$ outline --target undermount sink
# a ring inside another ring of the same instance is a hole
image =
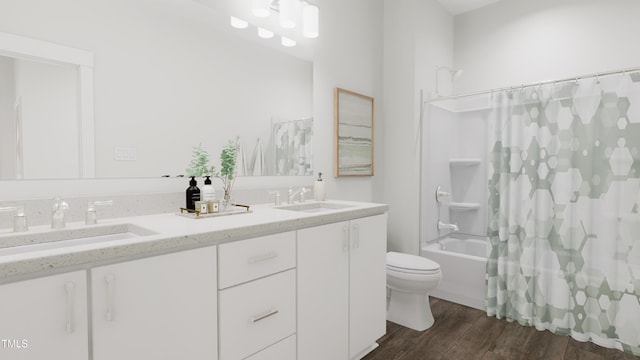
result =
[[[118,224],[118,225],[91,227],[85,227],[72,229],[54,230],[50,232],[46,232],[27,234],[20,234],[5,238],[0,238],[0,256],[20,254],[36,251],[55,249],[79,245],[91,244],[111,241],[142,237],[155,234],[154,232],[131,224]]]
[[[280,206],[274,207],[277,209],[281,209],[286,210],[303,212],[310,213],[321,212],[325,212],[339,210],[353,207],[353,205],[344,204],[325,201],[319,201],[315,202],[301,203],[289,205]]]

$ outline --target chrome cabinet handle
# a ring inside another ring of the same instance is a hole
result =
[[[74,319],[73,315],[74,311],[74,296],[75,284],[72,282],[66,282],[65,287],[67,298],[66,305],[67,315],[66,320],[65,329],[67,333],[74,333]]]
[[[359,224],[353,224],[353,235],[352,248],[355,249],[359,248],[360,244],[359,233]]]
[[[114,300],[115,276],[112,274],[107,274],[105,279],[107,286],[107,310],[105,315],[106,321],[113,321],[115,318],[115,298]]]
[[[348,252],[349,244],[348,233],[348,229],[347,225],[344,225],[342,231],[342,249],[343,253],[344,253]]]
[[[275,309],[273,309],[268,312],[264,314],[253,317],[249,320],[253,323],[256,323],[260,321],[270,317],[277,314],[279,311]]]
[[[268,260],[278,257],[278,254],[275,252],[270,252],[266,254],[253,257],[251,257],[248,259],[248,263],[251,264]]]

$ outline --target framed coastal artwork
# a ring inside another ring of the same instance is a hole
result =
[[[334,155],[334,176],[374,176],[374,160],[373,156],[374,144],[374,98],[336,87],[334,94],[334,120],[335,124]]]

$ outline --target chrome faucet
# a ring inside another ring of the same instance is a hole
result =
[[[443,223],[442,221],[438,220],[437,224],[437,228],[439,231],[445,229],[451,230],[451,231],[455,232],[459,231],[459,228],[457,224],[453,224]]]
[[[304,203],[305,201],[305,193],[309,192],[310,190],[306,188],[302,187],[295,191],[293,191],[293,189],[290,185],[288,192],[288,204],[293,204],[295,196],[299,194],[299,199],[300,203]]]
[[[107,201],[100,201],[88,202],[87,207],[85,215],[85,224],[88,225],[93,225],[97,223],[97,215],[96,211],[95,206],[99,206],[112,205],[114,201],[110,200],[105,200]]]
[[[51,227],[54,229],[60,229],[65,228],[65,212],[63,212],[69,208],[69,204],[61,199],[62,198],[57,197],[53,199],[55,200],[54,204],[52,208],[52,220]]]

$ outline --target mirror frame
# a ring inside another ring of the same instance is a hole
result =
[[[73,66],[78,69],[78,101],[79,107],[78,112],[79,140],[79,152],[78,156],[79,170],[79,178],[95,178],[95,153],[93,77],[94,53],[61,45],[2,32],[0,32],[0,55],[27,60]]]

